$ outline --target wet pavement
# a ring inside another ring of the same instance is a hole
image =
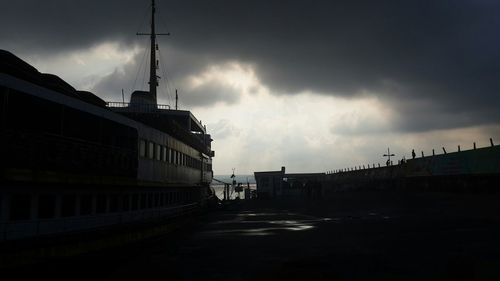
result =
[[[180,230],[171,234],[128,247],[49,263],[44,265],[30,268],[30,272],[36,272],[38,276],[78,277],[83,280],[279,280],[500,280],[500,208],[498,203],[499,195],[433,194],[356,193],[352,194],[340,194],[331,200],[301,201],[255,201],[235,203],[223,209],[197,217]]]

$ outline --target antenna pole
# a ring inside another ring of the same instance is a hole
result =
[[[156,37],[158,35],[170,35],[170,33],[155,33],[155,15],[156,9],[154,0],[151,0],[152,4],[151,32],[152,33],[137,33],[137,35],[150,35],[151,41],[150,67],[149,91],[155,104],[157,104],[157,96],[158,76],[156,75],[156,71],[158,64],[156,60],[156,52],[157,48]]]
[[[395,154],[391,154],[389,148],[388,149],[388,153],[383,155],[383,157],[388,157],[388,159],[386,163],[387,163],[387,165],[388,167],[391,163],[390,158],[391,156],[395,156]]]
[[[150,69],[150,82],[149,80],[150,93],[152,96],[153,100],[156,105],[157,101],[157,88],[158,84],[156,72],[156,44],[155,21],[155,2],[156,1],[152,0],[152,7],[151,30],[151,46]]]
[[[175,105],[175,110],[179,109],[178,108],[178,97],[177,90],[176,88],[175,95],[175,100],[176,98]]]

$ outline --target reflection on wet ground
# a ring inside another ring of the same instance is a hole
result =
[[[300,231],[311,230],[320,224],[328,222],[338,223],[344,220],[356,220],[354,219],[371,220],[382,219],[386,220],[392,217],[384,215],[378,213],[372,212],[361,214],[357,216],[347,215],[344,217],[336,217],[332,218],[326,217],[318,217],[305,214],[291,212],[287,210],[279,212],[272,212],[264,211],[260,212],[248,211],[244,211],[240,213],[230,214],[226,214],[219,220],[210,223],[207,227],[208,229],[199,233],[198,235],[256,235],[260,236],[269,235],[277,235],[284,231]]]
[[[317,226],[320,223],[330,221],[330,218],[323,218],[302,214],[287,212],[274,212],[276,213],[262,212],[260,213],[247,211],[240,213],[234,214],[234,218],[230,219],[220,220],[213,222],[208,225],[208,229],[198,234],[201,235],[255,235],[259,236],[272,235],[276,235],[284,231],[301,231],[310,230]],[[216,227],[213,230],[211,226]]]

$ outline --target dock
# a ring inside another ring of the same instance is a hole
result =
[[[5,272],[22,279],[34,273],[39,278],[47,276],[64,279],[77,276],[79,280],[157,280],[160,275],[166,280],[498,280],[500,276],[500,244],[498,240],[500,233],[498,194],[423,193],[402,193],[386,191],[379,192],[345,192],[327,200],[241,200],[228,205],[223,209],[200,215],[185,222],[183,226],[168,234],[128,246],[72,258],[47,261],[41,264],[12,269]]]

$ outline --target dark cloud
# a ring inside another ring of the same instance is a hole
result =
[[[378,95],[399,112],[398,129],[414,131],[495,123],[500,123],[500,112],[497,108],[500,101],[500,45],[500,1],[447,1],[443,0],[405,1],[211,1],[173,1],[159,1],[160,15],[167,19],[158,26],[173,33],[166,41],[171,50],[182,50],[184,57],[177,59],[180,70],[173,69],[173,78],[197,72],[211,62],[234,60],[252,63],[260,80],[276,94],[292,94],[306,90],[349,97],[370,93]],[[147,10],[144,1],[132,0],[116,1],[32,1],[3,2],[0,20],[0,45],[24,52],[52,52],[87,47],[106,40],[119,41],[125,46],[138,42],[134,36]],[[226,99],[233,94],[225,93],[215,98]],[[198,100],[210,105],[214,100]]]
[[[209,80],[196,87],[191,86],[188,78],[199,73],[192,73],[198,70],[203,71],[205,66],[211,62],[201,57],[194,55],[187,55],[181,51],[166,47],[162,49],[160,57],[169,64],[162,62],[158,71],[159,78],[158,99],[160,103],[174,105],[175,89],[179,89],[179,106],[185,108],[190,108],[200,106],[209,106],[221,102],[228,104],[233,104],[240,100],[240,95],[239,90],[223,83],[217,80]],[[124,89],[126,101],[134,90],[148,90],[149,85],[147,84],[149,77],[146,70],[149,58],[148,54],[149,50],[145,49],[146,54],[139,53],[134,57],[132,61],[117,69],[110,74],[102,78],[93,87],[92,91],[106,100],[121,100],[120,90]]]

